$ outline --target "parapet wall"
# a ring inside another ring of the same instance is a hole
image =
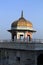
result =
[[[11,49],[15,49],[28,50],[43,50],[43,43],[39,42],[40,43],[36,42],[15,42],[11,41],[9,42],[5,41],[7,42],[0,42],[0,48],[4,48]]]

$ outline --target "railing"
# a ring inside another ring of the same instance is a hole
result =
[[[13,41],[9,39],[10,40],[0,40],[0,42],[26,42],[33,43],[31,42],[39,43],[43,43],[43,39],[33,39],[30,41],[26,39],[20,40],[21,39],[18,40],[16,39]]]
[[[16,41],[8,40],[0,40],[0,48],[8,48],[11,49],[9,48],[14,49],[20,49],[24,50],[22,49],[27,50],[43,50],[43,39],[32,39],[31,41],[25,40],[14,40]]]

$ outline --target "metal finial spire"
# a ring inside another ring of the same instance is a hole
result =
[[[23,10],[21,13],[21,18],[23,18]]]

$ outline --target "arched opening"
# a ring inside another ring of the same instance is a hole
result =
[[[37,65],[43,65],[43,54],[40,54],[37,59]]]
[[[23,35],[20,35],[20,40],[23,40]]]
[[[27,35],[27,40],[30,41],[30,35]]]

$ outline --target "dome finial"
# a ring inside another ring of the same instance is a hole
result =
[[[23,9],[21,13],[21,18],[23,18]]]

